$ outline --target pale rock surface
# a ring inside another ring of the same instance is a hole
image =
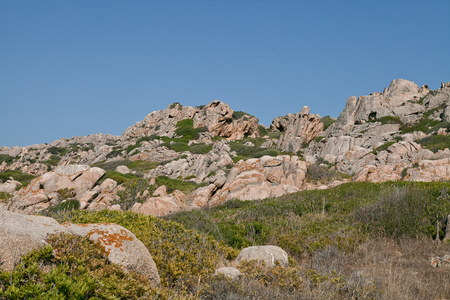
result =
[[[275,246],[269,245],[264,246],[254,246],[245,248],[241,250],[236,260],[237,263],[241,263],[243,261],[250,261],[255,260],[260,262],[264,262],[266,266],[270,267],[274,267],[278,262],[282,267],[286,267],[289,265],[288,258],[288,254],[282,248]]]
[[[296,114],[295,118],[292,123],[288,125],[286,131],[284,135],[280,137],[278,144],[278,148],[282,149],[283,151],[295,153],[301,149],[304,143],[308,143],[316,137],[324,128],[324,124],[320,121],[321,117],[315,114],[309,114],[310,109],[306,106],[302,108],[301,112]]]
[[[115,170],[115,171],[120,173],[123,174],[127,174],[131,173],[131,171],[127,166],[123,165],[121,166],[117,166]]]
[[[105,173],[105,171],[99,168],[90,168],[89,166],[81,165],[70,165],[65,167],[59,166],[53,171],[42,175],[36,178],[25,187],[20,190],[13,198],[8,208],[14,211],[23,211],[26,213],[34,213],[46,208],[49,206],[49,194],[62,189],[73,189],[77,199],[83,199],[83,194],[93,188],[95,184]]]
[[[296,118],[296,115],[291,113],[289,113],[285,116],[280,116],[274,119],[269,127],[270,130],[274,131],[285,132],[287,129],[289,125],[293,124]]]
[[[237,120],[233,119],[233,110],[226,104],[216,99],[202,108],[183,106],[179,104],[169,105],[165,110],[152,112],[141,121],[130,127],[123,133],[123,137],[132,138],[154,135],[155,134],[160,136],[175,137],[176,125],[177,122],[184,119],[193,119],[194,123],[194,128],[206,127],[212,136],[221,136],[232,140],[241,139],[244,137],[259,137],[258,121],[255,117],[249,116],[244,116]]]
[[[195,207],[203,206],[206,202],[209,206],[214,206],[233,199],[248,200],[264,199],[298,191],[303,185],[305,180],[307,168],[306,162],[299,160],[297,156],[289,156],[285,155],[274,157],[266,156],[256,159],[241,160],[231,170],[224,185],[220,189],[217,185],[212,185],[198,190],[193,193],[193,199],[190,206]]]
[[[222,275],[229,278],[233,280],[238,280],[242,274],[241,273],[237,268],[231,267],[221,267],[223,268],[216,269],[214,275],[219,276],[217,275]]]
[[[163,197],[151,197],[146,200],[143,204],[138,203],[134,204],[131,210],[137,213],[140,213],[145,215],[162,216],[180,211],[180,207],[174,198],[169,196]]]
[[[43,247],[47,244],[45,241],[49,235],[64,232],[68,233],[67,229],[55,220],[51,218],[40,216],[23,215],[5,210],[0,207],[0,261],[4,264],[0,264],[0,267],[8,271],[13,269],[16,264],[20,261],[20,258],[33,250]]]
[[[179,177],[184,178],[195,176],[195,178],[190,179],[198,183],[203,182],[211,172],[215,172],[226,165],[233,164],[230,152],[230,148],[226,141],[215,142],[211,151],[206,154],[190,154],[185,158],[175,160],[164,165],[160,165],[155,169],[151,170],[146,174],[146,178],[151,178],[161,176],[166,176],[175,179]]]
[[[0,183],[0,192],[4,192],[9,194],[13,194],[16,190],[16,188],[22,185],[21,183],[15,180],[7,180],[6,182],[2,183]]]

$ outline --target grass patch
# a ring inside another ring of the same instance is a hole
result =
[[[12,164],[15,158],[16,157],[13,157],[9,155],[5,154],[0,154],[0,163],[1,165],[4,161],[8,165]]]
[[[241,111],[234,111],[232,117],[233,120],[237,120],[240,119],[245,116],[252,117],[254,117],[248,113]]]
[[[25,186],[32,181],[35,177],[33,175],[16,170],[7,170],[5,171],[0,173],[0,180],[3,182],[7,182],[5,181],[9,180],[11,176],[13,179],[22,183],[22,186]]]
[[[256,143],[259,144],[259,139],[246,139],[246,140],[239,142],[230,141],[229,143],[231,150],[236,152],[236,156],[232,158],[235,163],[240,160],[243,159],[255,158],[259,158],[266,155],[271,156],[278,156],[284,154],[280,150],[271,148],[263,149],[256,146],[246,146],[242,143],[255,140]]]
[[[395,141],[391,142],[388,142],[379,146],[372,151],[372,153],[376,155],[378,153],[382,151],[383,151],[387,150],[390,146],[396,143]]]
[[[328,116],[322,117],[320,121],[324,124],[324,128],[323,129],[324,131],[334,123],[338,120],[334,119],[327,115]]]
[[[160,177],[156,177],[156,183],[158,186],[165,185],[167,188],[167,192],[170,193],[176,190],[183,191],[181,192],[187,193],[191,192],[193,190],[198,187],[195,182],[189,181],[185,181],[176,179],[172,179],[166,176],[158,176]]]
[[[401,127],[403,124],[403,123],[399,117],[395,116],[385,116],[377,119],[369,120],[366,122],[372,123],[376,122],[380,122],[382,125],[389,124],[399,124]]]
[[[157,167],[158,163],[157,162],[149,161],[145,161],[139,160],[135,161],[131,161],[127,159],[122,159],[124,160],[119,160],[107,162],[102,162],[94,164],[91,166],[101,168],[107,171],[113,171],[119,166],[125,165],[126,166],[130,169],[137,172],[144,173],[148,171]]]
[[[152,295],[157,295],[157,291],[150,288],[149,282],[136,274],[126,272],[119,266],[108,263],[101,249],[93,244],[88,239],[65,234],[58,234],[50,237],[47,241],[49,245],[42,249],[33,251],[24,257],[19,265],[11,272],[4,271],[0,273],[0,299],[28,299],[32,298],[47,299],[126,299],[137,298]]]
[[[434,153],[438,152],[439,150],[443,150],[447,148],[450,148],[450,136],[438,135],[433,135],[426,137],[416,142],[420,144],[425,148],[426,148],[430,150]]]
[[[182,212],[163,218],[184,224],[186,227],[208,233],[218,240],[238,249],[252,245],[270,244],[278,245],[295,257],[301,258],[303,253],[310,253],[332,246],[350,252],[359,244],[370,236],[379,234],[380,229],[390,237],[396,237],[400,234],[433,237],[437,215],[443,228],[446,212],[450,211],[450,201],[440,199],[441,189],[450,185],[442,183],[424,183],[392,182],[377,184],[365,183],[348,183],[326,190],[305,191],[272,199],[253,201],[242,201],[238,200],[228,201],[224,205],[213,208],[187,212]],[[407,189],[410,196],[402,198],[390,206],[390,211],[382,216],[368,211],[376,211],[378,206],[385,207],[385,195],[396,194],[399,189]],[[395,230],[397,224],[401,224],[408,217],[413,219],[404,224],[420,224],[414,227],[402,226],[403,230]],[[421,195],[418,199],[411,199],[414,194]],[[373,214],[377,219],[370,219]],[[413,206],[419,204],[419,209]]]

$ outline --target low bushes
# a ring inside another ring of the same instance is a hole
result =
[[[11,272],[0,272],[0,299],[26,299],[30,298],[49,299],[127,299],[148,296],[158,297],[158,291],[151,289],[148,281],[132,273],[125,272],[121,267],[109,263],[106,259],[100,248],[91,243],[88,239],[64,234],[53,235],[48,240],[49,245],[43,249],[34,251],[22,258],[21,263]]]
[[[428,149],[435,153],[439,151],[439,150],[443,150],[447,148],[450,148],[450,136],[438,135],[431,135],[429,136],[424,138],[418,141],[417,142],[423,146],[423,147]]]
[[[93,213],[77,211],[70,212],[58,221],[69,221],[77,223],[114,223],[125,227],[134,233],[144,244],[149,250],[157,265],[163,286],[170,287],[178,286],[178,288],[183,289],[182,285],[193,284],[198,284],[198,277],[213,273],[217,265],[227,259],[233,259],[238,255],[237,251],[205,234],[197,231],[187,229],[181,224],[170,221],[162,220],[152,216],[139,215],[131,212],[124,213],[104,210],[104,211]],[[196,276],[195,280],[191,276]]]
[[[0,173],[0,179],[3,183],[10,179],[10,177],[14,178],[14,180],[21,182],[23,186],[25,186],[32,181],[35,177],[33,175],[16,170],[7,170],[5,171]]]

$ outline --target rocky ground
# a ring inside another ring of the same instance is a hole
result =
[[[227,104],[216,100],[204,106],[187,107],[177,103],[168,106],[165,110],[152,112],[141,121],[126,129],[120,137],[100,134],[58,140],[51,143],[24,147],[0,148],[0,171],[3,176],[0,186],[0,195],[10,210],[34,213],[68,202],[82,209],[91,210],[111,209],[116,210],[131,210],[145,214],[162,215],[178,211],[217,205],[233,199],[249,200],[275,197],[301,190],[332,187],[348,181],[364,181],[379,182],[391,180],[418,181],[431,181],[448,180],[450,176],[449,160],[450,156],[448,131],[450,127],[450,83],[443,83],[437,91],[431,91],[426,85],[420,88],[413,82],[397,78],[382,92],[373,93],[368,96],[349,97],[343,111],[337,119],[312,114],[306,105],[299,113],[275,118],[269,128],[260,125],[257,118],[246,113],[233,111]],[[33,176],[32,182],[21,180],[25,176]]]
[[[439,278],[440,267],[449,267],[448,244],[442,243],[450,239],[448,184],[415,186],[408,182],[434,182],[450,180],[450,83],[443,83],[437,91],[397,78],[384,91],[358,97],[350,96],[343,111],[337,119],[311,114],[306,105],[297,113],[275,118],[268,128],[258,123],[258,119],[244,112],[234,111],[226,104],[216,100],[204,106],[188,107],[175,103],[162,110],[151,113],[118,136],[99,134],[22,147],[0,147],[0,267],[14,273],[19,268],[35,268],[21,264],[22,257],[31,251],[44,248],[40,254],[40,270],[44,278],[62,256],[58,251],[71,255],[74,245],[89,240],[103,251],[98,257],[102,264],[117,264],[126,272],[137,273],[140,280],[126,279],[133,289],[140,285],[154,288],[175,286],[175,282],[183,282],[182,291],[205,295],[215,281],[202,282],[202,277],[214,271],[215,276],[225,276],[227,293],[239,286],[235,293],[263,297],[270,295],[299,297],[299,287],[316,292],[315,281],[329,284],[325,294],[310,294],[310,299],[324,299],[339,292],[344,300],[357,292],[364,299],[383,298],[377,288],[386,274],[372,266],[373,247],[395,259],[379,260],[397,270],[399,278],[415,254],[405,252],[404,267],[396,264],[397,242],[365,239],[382,228],[387,238],[424,235],[442,245],[431,257],[426,257],[433,247],[419,253],[422,260],[412,274],[423,276],[408,283],[407,292],[402,292],[395,283],[387,295],[414,295],[416,290],[426,294],[426,288],[416,288],[416,282],[427,282],[427,275],[421,271],[429,263],[438,270],[431,273]],[[339,262],[342,275],[318,275],[319,269],[303,269],[289,260],[287,252],[276,246],[250,246],[271,243],[281,246],[299,262],[308,261],[303,254],[310,253],[311,265],[323,255],[335,255],[330,260]],[[14,290],[15,283],[2,277],[15,275],[0,272],[0,283],[10,286],[6,291],[17,298],[30,296]],[[360,286],[362,278],[358,271],[365,269],[373,278]],[[91,263],[86,246],[87,259],[78,261],[86,271]],[[43,257],[49,243],[54,248],[45,261]],[[263,267],[247,263],[252,260],[264,261]],[[348,269],[358,253],[363,259]],[[168,262],[168,252],[172,259],[184,259],[173,265]],[[252,205],[238,200],[265,200]],[[225,287],[216,285],[214,293],[220,294]],[[148,239],[149,232],[161,235],[154,239]],[[164,216],[173,222],[147,216]],[[68,211],[77,222],[69,223]],[[144,298],[146,287],[137,293]],[[369,185],[394,180],[381,186]],[[213,212],[217,206],[223,207],[220,213]],[[276,292],[272,293],[270,286],[275,282]],[[202,268],[196,267],[196,261],[202,261]],[[342,289],[342,279],[347,287],[346,293]],[[286,283],[290,291],[279,288]],[[60,261],[64,267],[68,262],[65,258]],[[149,226],[163,222],[149,231]],[[256,270],[267,274],[252,274]],[[195,273],[195,283],[189,282]],[[407,239],[407,243],[420,243]],[[103,282],[97,288],[103,290]]]

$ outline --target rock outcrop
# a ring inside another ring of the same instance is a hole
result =
[[[221,141],[214,144],[211,151],[206,154],[187,154],[185,158],[181,158],[160,166],[146,174],[146,178],[150,178],[160,176],[167,176],[171,178],[190,178],[197,183],[203,182],[207,178],[209,174],[214,173],[227,165],[234,164],[230,153],[231,151],[230,146],[225,141]]]
[[[280,139],[278,143],[278,148],[284,151],[296,153],[298,151],[303,148],[303,144],[307,144],[317,136],[324,128],[324,124],[320,121],[321,117],[315,114],[309,114],[310,110],[309,107],[306,106],[302,108],[301,112],[297,113],[287,126],[285,133]],[[274,125],[273,121],[271,127],[283,127],[287,124],[281,124],[280,119]]]
[[[212,184],[196,191],[193,195],[190,207],[195,208],[208,205],[213,206],[220,204],[233,199],[248,200],[254,200],[280,196],[284,194],[299,191],[305,181],[307,166],[306,162],[299,160],[297,156],[289,156],[285,155],[274,157],[266,156],[256,159],[241,160],[231,170],[224,183],[217,184]]]
[[[105,170],[96,167],[92,168],[86,165],[70,165],[63,167],[57,167],[54,171],[46,173],[38,177],[25,187],[20,190],[13,198],[9,206],[9,210],[20,211],[27,213],[35,213],[48,207],[52,204],[58,203],[58,191],[65,190],[73,195],[71,197],[81,201],[89,202],[93,200],[94,196],[96,196],[102,191],[92,192],[94,186],[101,177],[105,174]]]
[[[123,136],[130,138],[136,138],[153,135],[164,136],[171,138],[176,137],[177,122],[186,119],[192,119],[194,128],[206,128],[211,137],[218,136],[224,137],[233,140],[241,139],[245,137],[259,137],[258,123],[258,119],[249,115],[245,115],[237,119],[232,118],[234,111],[226,104],[220,101],[216,100],[203,107],[193,107],[183,106],[177,103],[170,105],[164,110],[160,111],[155,111],[146,116],[143,121],[138,122],[124,131]]]

